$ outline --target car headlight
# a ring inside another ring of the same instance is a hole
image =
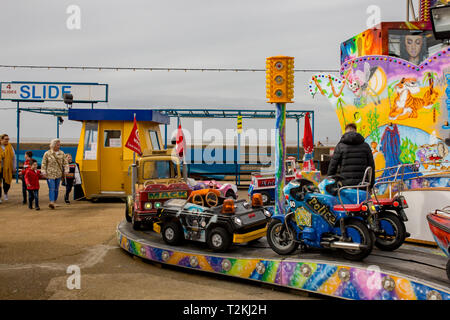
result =
[[[144,204],[144,208],[147,210],[153,209],[152,208],[152,203],[151,202],[147,202]]]
[[[269,211],[265,209],[263,210],[264,214],[268,217],[271,217],[271,215],[270,211]]]
[[[154,205],[155,209],[159,209],[161,207],[161,203],[159,202],[155,202]]]
[[[243,225],[242,224],[242,220],[240,218],[236,217],[234,219],[235,224],[239,226]]]

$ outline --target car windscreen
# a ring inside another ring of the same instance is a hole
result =
[[[142,178],[146,180],[155,179],[162,179],[175,178],[177,174],[174,163],[170,160],[157,160],[155,161],[145,161],[143,165]]]

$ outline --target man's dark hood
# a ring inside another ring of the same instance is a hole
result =
[[[348,145],[359,145],[365,142],[365,141],[364,137],[360,134],[356,132],[348,132],[344,134],[341,139],[340,142],[345,144]]]

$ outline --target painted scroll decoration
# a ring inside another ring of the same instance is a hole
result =
[[[313,97],[318,93],[327,98],[335,110],[342,129],[350,122],[356,123],[358,132],[362,134],[372,149],[377,170],[404,164],[411,164],[406,170],[418,172],[429,171],[441,172],[450,170],[448,163],[439,160],[450,161],[449,149],[444,141],[449,134],[450,87],[450,48],[437,52],[417,66],[400,58],[378,55],[359,57],[343,63],[340,70],[340,76],[316,73],[309,82],[309,92]],[[389,170],[385,170],[377,174],[377,178],[393,174]],[[429,164],[418,164],[425,161],[440,161]],[[444,187],[450,187],[450,183],[447,178]]]

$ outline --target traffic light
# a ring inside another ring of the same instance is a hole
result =
[[[291,103],[294,96],[294,58],[286,56],[274,56],[266,59],[266,96],[269,100],[268,103]]]

